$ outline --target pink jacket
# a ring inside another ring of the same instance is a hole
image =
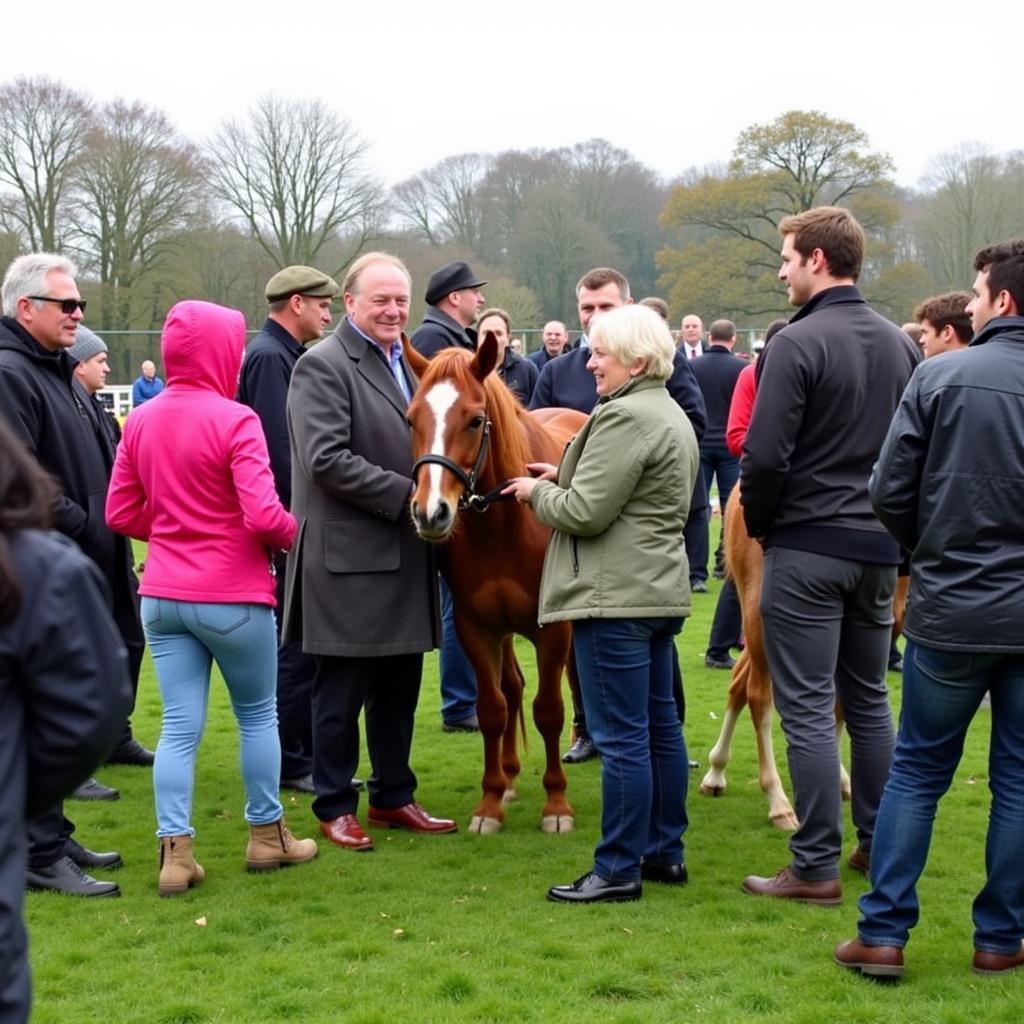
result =
[[[205,301],[182,301],[170,309],[162,333],[162,355],[168,378],[165,391],[129,414],[118,450],[106,504],[106,522],[117,532],[150,542],[140,594],[186,601],[275,605],[272,550],[290,548],[296,533],[296,520],[281,504],[274,487],[265,437],[256,413],[234,400],[246,340],[243,314]]]

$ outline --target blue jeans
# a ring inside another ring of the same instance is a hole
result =
[[[442,645],[440,651],[440,681],[442,719],[447,725],[463,721],[476,715],[477,687],[475,673],[459,641],[455,630],[453,605],[450,591],[442,576],[440,582],[442,609]]]
[[[640,880],[640,859],[663,864],[683,863],[683,835],[687,827],[688,758],[672,691],[672,646],[683,620],[654,618],[650,619],[590,619],[573,621],[574,644],[589,734],[602,755],[602,836],[595,850],[594,872],[603,879],[624,883]]]
[[[730,494],[739,477],[739,458],[731,453],[726,446],[700,446],[700,463],[710,498],[712,480],[717,477],[720,511],[724,513]]]
[[[280,757],[276,707],[276,633],[273,609],[266,605],[187,602],[144,596],[141,607],[146,638],[152,654],[163,705],[163,722],[153,772],[158,836],[193,835],[191,816],[196,752],[205,728],[212,663],[215,659],[226,683],[240,734],[241,767],[247,798],[245,818],[252,825],[277,821],[283,813],[278,797]]]
[[[1024,936],[1024,668],[1024,655],[945,652],[908,641],[904,655],[902,709],[891,775],[882,798],[871,849],[871,890],[860,898],[859,934],[866,944],[904,946],[919,915],[916,885],[926,862],[938,800],[949,787],[961,757],[965,735],[986,690],[991,691],[992,721],[989,768],[992,799],[986,846],[986,883],[973,903],[974,945],[978,950],[1005,955],[1017,954]]]

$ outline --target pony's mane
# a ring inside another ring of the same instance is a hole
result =
[[[527,462],[532,461],[524,422],[525,410],[494,371],[483,382],[487,399],[488,415],[492,424],[491,440],[488,467],[496,483],[517,476],[525,475]],[[470,365],[473,355],[465,349],[453,347],[439,351],[432,359],[421,379],[421,387],[428,387],[440,379],[451,378],[461,393],[468,386],[481,383],[471,374]]]

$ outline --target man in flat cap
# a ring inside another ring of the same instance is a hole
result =
[[[446,265],[433,273],[429,280],[425,296],[428,307],[423,322],[412,335],[411,344],[427,358],[448,347],[461,347],[474,352],[477,346],[477,332],[472,328],[486,299],[479,289],[485,282],[478,278],[466,262],[457,261]],[[442,606],[443,638],[440,657],[440,673],[442,728],[449,732],[472,732],[478,729],[476,706],[477,691],[475,674],[456,636],[451,596],[442,579]]]
[[[433,273],[429,280],[425,296],[428,307],[423,322],[411,336],[412,345],[428,359],[444,348],[456,346],[476,351],[477,337],[473,326],[486,299],[479,289],[486,283],[477,276],[466,262],[457,261],[448,264]]]
[[[332,277],[308,266],[290,266],[276,273],[269,281],[264,292],[270,308],[262,330],[248,346],[240,377],[238,399],[258,414],[266,437],[276,489],[285,509],[291,507],[291,459],[286,411],[287,395],[293,370],[306,344],[320,339],[332,321],[331,302],[340,292]],[[312,656],[304,654],[299,643],[279,644],[277,696],[282,788],[313,793],[311,699],[315,663]],[[286,557],[280,552],[275,555],[278,637],[284,606]]]

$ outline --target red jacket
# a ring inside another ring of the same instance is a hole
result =
[[[737,379],[730,406],[726,430],[726,441],[729,451],[736,456],[740,456],[753,411],[756,389],[755,364],[752,363],[743,368]]]

